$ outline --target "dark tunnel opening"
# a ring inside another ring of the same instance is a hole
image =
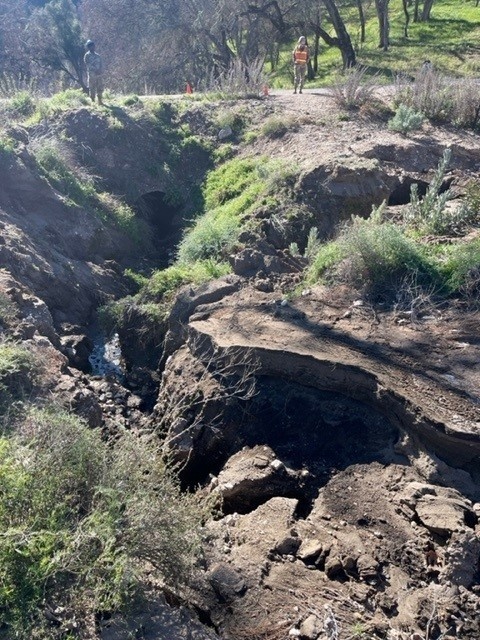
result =
[[[428,182],[414,178],[410,176],[406,176],[401,180],[400,180],[395,188],[391,193],[388,200],[388,205],[392,206],[409,204],[411,199],[411,188],[413,184],[418,184],[418,194],[421,200],[426,195],[429,184]],[[445,179],[439,189],[439,193],[443,193],[450,188],[453,178]]]
[[[166,193],[161,191],[152,191],[144,194],[136,201],[136,209],[142,219],[147,223],[151,230],[153,245],[155,247],[156,259],[161,267],[167,267],[172,257],[174,247],[177,245],[181,237],[181,223],[180,212],[182,208],[182,204],[171,204]]]

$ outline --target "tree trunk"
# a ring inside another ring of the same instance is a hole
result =
[[[336,46],[338,46],[341,52],[343,64],[343,68],[346,69],[355,66],[356,62],[356,56],[352,44],[350,36],[341,17],[335,2],[335,0],[323,0],[329,14],[337,36],[337,38],[333,39],[321,29],[322,36],[327,43],[335,41]]]
[[[434,0],[424,0],[424,4],[421,19],[422,22],[428,22],[430,19],[430,15]]]
[[[316,17],[314,28],[314,36],[313,57],[312,55],[313,61],[313,71],[315,75],[318,73],[318,62],[320,51],[320,33],[319,28],[320,30],[321,22],[320,11],[318,11]]]
[[[408,9],[409,4],[408,0],[402,0],[403,8],[405,17],[404,32],[404,37],[408,39],[408,30],[410,19],[410,15]]]
[[[389,0],[375,0],[376,7],[379,25],[379,47],[385,51],[387,51],[389,46]]]
[[[416,23],[419,21],[419,8],[420,0],[415,0],[414,11],[413,22]]]
[[[356,0],[357,8],[358,10],[361,30],[360,42],[363,43],[361,44],[365,43],[366,36],[365,31],[365,16],[364,14],[362,0]]]

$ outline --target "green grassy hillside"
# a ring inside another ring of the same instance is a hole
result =
[[[410,8],[411,19],[408,31],[408,39],[404,36],[405,17],[402,6],[402,0],[390,0],[391,45],[389,50],[385,52],[378,48],[378,23],[373,2],[365,3],[366,31],[366,41],[362,44],[360,40],[360,27],[357,10],[354,6],[340,10],[358,56],[358,62],[369,67],[372,73],[380,73],[381,78],[388,82],[397,72],[414,73],[425,59],[429,59],[437,70],[456,76],[476,76],[480,71],[480,7],[475,7],[475,0],[435,0],[431,14],[431,20],[427,23],[413,23],[413,7]],[[325,45],[322,40],[318,77],[310,82],[310,86],[330,85],[341,68],[341,56],[338,49]],[[292,45],[283,52],[280,65],[274,74],[273,85],[278,87],[290,86],[290,58]],[[307,34],[311,43],[313,34]],[[329,27],[329,32],[334,35],[333,29]]]

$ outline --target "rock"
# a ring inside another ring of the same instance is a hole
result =
[[[93,341],[85,335],[69,335],[61,338],[61,343],[65,354],[68,358],[72,366],[82,371],[87,373],[91,371],[91,366],[89,359],[91,353],[94,347]]]
[[[349,556],[346,556],[342,561],[343,566],[345,570],[345,572],[349,574],[356,573],[357,569],[357,565],[356,561],[353,557]]]
[[[318,540],[315,539],[303,541],[298,553],[297,552],[297,557],[301,560],[307,563],[314,563],[315,561],[320,555],[322,553],[323,547],[322,543]]]
[[[479,568],[480,550],[480,537],[473,532],[468,531],[464,533],[454,533],[449,543],[444,552],[444,566],[441,571],[439,578],[441,582],[445,582],[468,588],[470,587]]]
[[[332,580],[344,575],[344,571],[343,566],[341,559],[337,556],[329,556],[325,563],[325,572],[328,578]]]
[[[247,447],[234,455],[229,459],[219,474],[217,491],[222,495],[224,512],[231,512],[246,513],[274,496],[293,496],[300,493],[301,479],[298,473],[285,467],[283,463],[275,458],[275,453],[267,446],[256,446],[251,449]]]
[[[455,489],[417,482],[411,482],[404,487],[402,491],[397,494],[396,498],[403,504],[409,507],[416,515],[423,525],[431,531],[445,537],[449,536],[455,531],[465,528],[466,517],[473,522],[477,519],[470,502]]]
[[[244,580],[240,574],[232,567],[224,563],[218,563],[211,568],[209,574],[209,580],[216,593],[225,601],[231,601],[236,597],[244,593],[246,589],[246,585]]]
[[[233,135],[233,131],[230,126],[223,127],[225,128],[220,129],[217,135],[219,140],[224,140],[232,136]]]
[[[323,631],[323,625],[320,621],[316,616],[312,614],[303,621],[300,626],[300,633],[301,637],[307,640],[316,640]]]
[[[280,555],[290,555],[294,556],[299,548],[301,544],[301,539],[297,537],[287,536],[277,542],[273,550],[276,553]]]
[[[357,560],[357,569],[360,579],[361,579],[367,582],[376,581],[380,570],[380,567],[377,561],[371,556],[367,554],[361,554]]]

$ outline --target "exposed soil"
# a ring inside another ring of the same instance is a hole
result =
[[[189,609],[170,608],[164,600],[126,622],[114,616],[99,632],[104,640],[122,640],[134,633],[157,640],[170,638],[280,640],[295,637],[313,640],[363,638],[397,640],[477,640],[480,636],[480,392],[479,307],[430,301],[419,309],[374,303],[347,287],[299,289],[304,261],[291,258],[286,249],[296,234],[296,226],[280,234],[269,218],[263,219],[262,236],[245,237],[244,248],[231,258],[235,275],[180,293],[165,326],[149,326],[145,317],[132,313],[131,324],[120,337],[130,370],[129,386],[88,375],[88,324],[98,303],[128,293],[121,271],[136,261],[135,246],[119,232],[110,236],[107,227],[80,208],[73,209],[37,174],[28,149],[28,136],[48,131],[20,133],[24,141],[14,165],[0,166],[1,294],[14,305],[14,315],[2,324],[1,332],[40,354],[44,365],[31,397],[51,398],[83,415],[91,426],[113,433],[120,427],[166,431],[174,457],[183,463],[182,481],[218,498],[222,513],[206,525],[204,555],[189,593],[181,594]],[[181,117],[193,130],[219,145],[213,117],[222,110],[247,110],[249,127],[257,131],[268,118],[281,118],[288,131],[279,137],[260,135],[249,145],[232,140],[236,153],[288,160],[297,173],[290,197],[309,215],[301,226],[300,247],[313,224],[325,238],[354,212],[365,216],[385,199],[401,207],[414,180],[427,184],[446,146],[452,147],[452,161],[446,185],[460,198],[465,184],[479,170],[478,135],[430,125],[408,138],[387,131],[385,107],[353,113],[338,110],[330,91],[312,90],[297,96],[283,91],[250,103],[193,103]],[[149,171],[149,163],[165,160],[150,129],[118,110],[123,128],[116,135],[99,115],[84,109],[61,116],[51,130],[68,130],[68,144],[78,152],[82,139],[89,144],[87,163],[115,194],[132,182],[131,202],[139,208],[152,233],[178,239],[184,209],[171,206],[165,196],[168,186]],[[184,196],[199,183],[208,165],[204,158],[185,159]],[[157,254],[149,241],[144,252],[164,265],[166,245]],[[139,383],[133,394],[132,379],[148,377],[148,397]]]

